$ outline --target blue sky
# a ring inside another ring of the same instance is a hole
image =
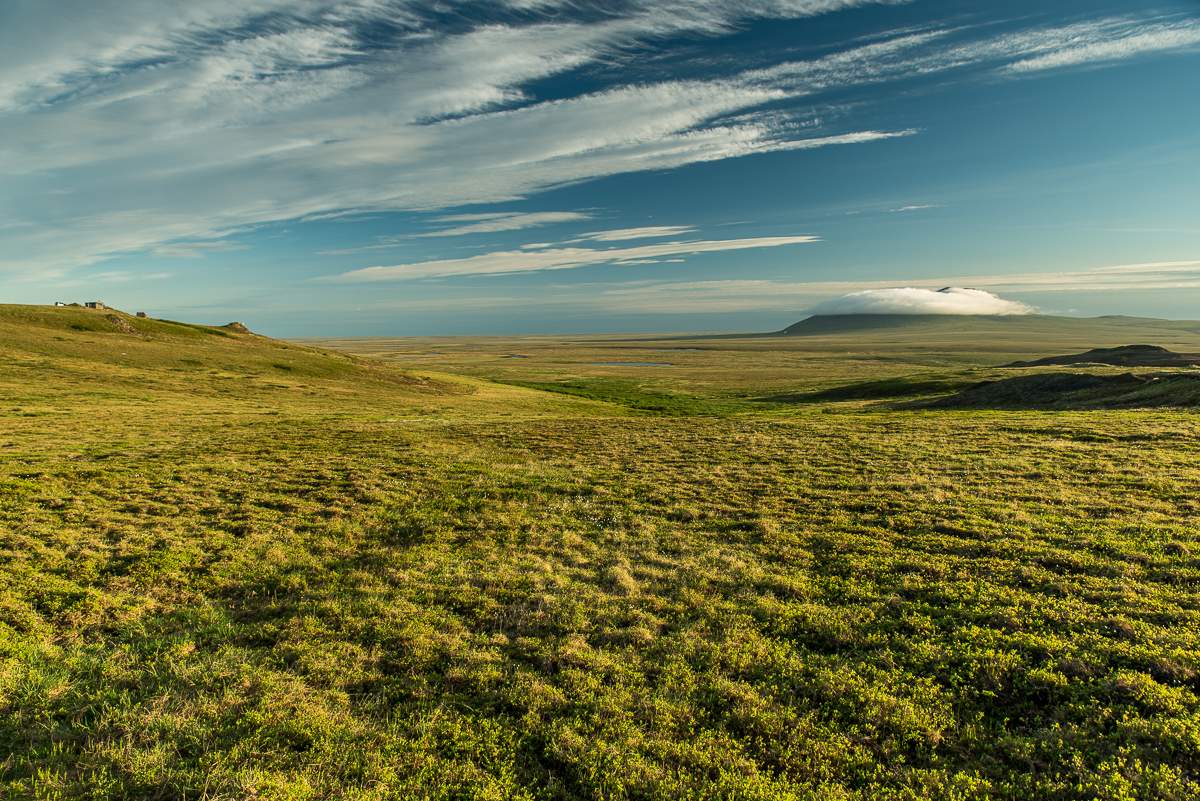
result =
[[[0,300],[33,303],[100,298],[127,310],[196,321],[242,320],[265,333],[294,336],[775,329],[840,296],[895,287],[973,286],[1047,313],[1200,316],[1200,2],[960,2],[841,0],[499,0],[487,3],[392,0],[90,0],[1,0],[0,5]]]

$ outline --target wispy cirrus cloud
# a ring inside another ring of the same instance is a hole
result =
[[[604,242],[621,241],[648,238],[658,238],[672,236],[678,236],[691,233],[697,230],[695,226],[681,225],[672,226],[650,226],[630,228],[615,229],[591,232],[583,234],[574,241],[591,241]]]
[[[555,247],[533,250],[498,251],[459,259],[442,259],[391,265],[375,266],[355,270],[325,279],[340,282],[378,282],[430,278],[490,275],[570,269],[593,265],[631,263],[635,261],[681,256],[812,243],[820,240],[811,234],[790,236],[760,237],[724,240],[677,241],[616,248]]]
[[[426,238],[449,237],[525,230],[530,228],[592,220],[594,215],[584,212],[482,212],[447,215],[434,218],[433,223],[461,223],[433,231],[403,236],[378,237],[375,242],[353,247],[318,251],[322,255],[345,255],[374,250],[392,249],[406,244],[411,238]],[[557,244],[588,242],[612,242],[645,238],[660,238],[683,235],[698,230],[693,226],[653,226],[589,232]],[[555,242],[534,242],[519,245],[524,251],[554,247]]]
[[[963,294],[975,290],[991,296],[997,293],[1124,292],[1132,290],[1200,290],[1200,259],[1104,266],[1080,270],[981,275],[948,275],[930,278],[898,277],[880,280],[844,281],[795,281],[771,279],[725,279],[694,281],[664,281],[640,280],[601,287],[592,303],[633,313],[674,314],[788,310],[833,313],[860,313],[872,308],[878,312],[906,305],[931,306],[925,302],[934,294],[933,302],[958,308],[984,308],[1017,309],[992,303],[980,295]],[[948,287],[961,287],[955,298],[935,290]],[[851,299],[832,302],[847,295]]]
[[[475,19],[462,9],[448,25],[445,8],[411,0],[195,0],[184,7],[145,0],[100,3],[66,0],[54,4],[23,3],[7,14],[0,30],[0,214],[5,238],[0,268],[47,274],[85,267],[118,254],[176,248],[171,242],[214,240],[262,223],[366,211],[428,211],[524,198],[554,187],[629,172],[660,170],[763,153],[885,141],[918,133],[907,124],[889,128],[848,118],[822,119],[814,129],[796,124],[813,118],[811,99],[870,84],[958,72],[1014,77],[1189,48],[1200,42],[1200,21],[1149,15],[1114,17],[998,33],[966,28],[939,28],[886,34],[809,59],[653,80],[612,80],[582,94],[540,99],[533,88],[547,79],[649,52],[673,35],[720,37],[750,20],[815,16],[886,0],[754,0],[750,2],[635,0],[602,9],[556,0],[506,0]],[[496,216],[421,234],[448,236],[491,233],[567,221]],[[379,241],[337,254],[392,247],[395,242]]]
[[[1007,65],[1003,70],[1013,74],[1022,74],[1080,65],[1116,61],[1150,53],[1178,50],[1200,46],[1200,25],[1195,20],[1165,21],[1146,24],[1131,19],[1094,27],[1091,31],[1065,47],[1056,47]]]
[[[247,245],[226,240],[192,242],[188,241],[167,243],[155,246],[150,251],[153,255],[168,258],[199,258],[209,254],[239,251],[248,249]]]
[[[1200,42],[1200,19],[1162,19],[1119,16],[1107,17],[1063,25],[1028,28],[989,36],[972,35],[970,30],[942,28],[911,32],[839,51],[816,59],[788,62],[744,73],[742,79],[752,85],[786,92],[793,96],[808,96],[840,88],[985,68],[1007,77],[1017,77],[1055,68],[1108,63],[1153,53],[1176,51],[1194,47]]]
[[[120,270],[96,272],[87,277],[89,281],[98,281],[108,283],[123,283],[144,280],[163,280],[171,277],[171,272],[142,273]]]
[[[688,280],[639,279],[612,281],[547,283],[540,292],[503,292],[498,283],[460,282],[439,283],[432,294],[419,295],[412,286],[401,292],[372,292],[369,297],[334,307],[347,312],[415,312],[494,311],[499,308],[525,313],[538,310],[574,315],[652,315],[668,322],[671,315],[768,313],[793,320],[811,312],[818,304],[845,294],[868,290],[881,291],[913,286],[928,294],[947,286],[969,287],[1004,297],[1020,292],[1024,301],[1040,306],[1054,303],[1054,293],[1088,291],[1121,293],[1133,289],[1200,290],[1200,259],[1101,266],[1070,271],[914,278],[898,274],[882,280],[816,281],[748,278]],[[262,310],[255,304],[239,310],[235,317]]]
[[[436,218],[435,222],[446,223],[457,222],[462,224],[414,235],[418,237],[448,237],[522,230],[547,225],[581,221],[590,219],[592,215],[581,212],[532,212],[526,213],[501,212],[491,213],[453,215]]]
[[[95,272],[80,274],[74,277],[56,280],[53,284],[56,289],[71,289],[81,287],[93,287],[97,285],[121,285],[151,281],[162,281],[172,278],[175,274],[165,271],[153,272],[149,273],[126,270],[104,270]]]
[[[892,213],[904,213],[937,208],[941,208],[942,204],[926,203],[913,203],[889,209],[887,210]]]

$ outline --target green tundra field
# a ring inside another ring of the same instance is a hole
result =
[[[680,338],[608,337],[281,342],[234,330],[135,318],[113,312],[6,305],[0,320],[0,799],[1200,799],[1200,419],[1188,383],[1200,369],[1104,367],[998,368],[1011,361],[1139,342],[1200,353],[1200,323],[1040,318],[884,321],[872,328],[821,320],[792,336]],[[1113,393],[1087,385],[1053,403],[981,383],[1050,374],[1145,382]],[[939,407],[965,390],[973,408]]]

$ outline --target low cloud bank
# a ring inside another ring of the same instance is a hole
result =
[[[993,315],[1022,315],[1035,313],[1035,309],[1027,304],[1002,298],[990,292],[971,288],[949,287],[938,290],[908,287],[859,291],[820,303],[810,311],[814,315],[886,314]]]

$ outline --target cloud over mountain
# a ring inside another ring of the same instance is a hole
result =
[[[1006,299],[985,290],[956,287],[947,287],[937,290],[912,287],[873,289],[850,293],[821,303],[810,311],[815,315],[889,314],[926,315],[1022,315],[1035,313],[1035,308],[1020,302]]]

